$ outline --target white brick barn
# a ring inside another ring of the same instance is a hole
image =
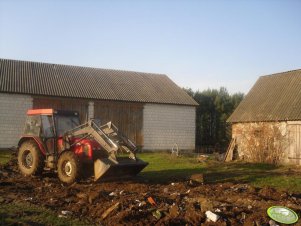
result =
[[[102,122],[112,121],[143,150],[170,150],[176,142],[181,150],[195,150],[195,110],[197,103],[184,91],[165,75],[126,71],[102,69],[54,64],[0,59],[0,148],[9,148],[17,145],[18,140],[22,132],[26,113],[28,109],[51,108],[62,110],[75,110],[80,113],[82,122],[90,118],[100,118]]]
[[[239,158],[248,159],[256,149],[257,145],[259,149],[254,158],[260,161],[270,158],[279,159],[279,163],[284,163],[301,165],[301,70],[294,70],[260,77],[252,88],[228,120],[232,125],[232,142],[236,143],[232,147],[236,146]],[[262,156],[263,159],[258,158]]]

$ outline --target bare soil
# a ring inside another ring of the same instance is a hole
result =
[[[65,215],[72,218],[87,219],[90,224],[105,225],[259,225],[269,225],[269,218],[266,213],[268,207],[275,205],[280,205],[292,208],[300,217],[301,213],[301,194],[292,194],[285,191],[279,191],[268,187],[256,188],[246,184],[221,183],[215,184],[204,184],[199,181],[192,181],[188,180],[171,182],[164,184],[157,184],[151,183],[140,177],[128,180],[100,182],[84,181],[68,186],[61,184],[55,173],[45,173],[40,177],[24,177],[18,172],[16,160],[12,160],[7,164],[0,167],[0,203],[12,203],[17,200],[24,201],[53,210],[59,215]],[[207,221],[205,213],[208,209],[221,217],[216,223]],[[294,225],[301,225],[300,221]],[[71,212],[61,212],[66,210]]]

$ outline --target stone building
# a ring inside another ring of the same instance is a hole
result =
[[[272,162],[270,158],[279,158],[279,163],[284,163],[301,165],[301,70],[294,70],[260,77],[252,88],[227,121],[232,124],[232,141],[230,146],[233,150],[237,150],[238,157],[251,160],[253,155],[256,161],[260,161],[260,158],[265,158],[268,162]]]
[[[0,148],[8,148],[16,145],[22,132],[27,109],[50,108],[65,110],[75,110],[79,112],[82,122],[90,118],[100,118],[103,123],[111,120],[115,124],[140,147],[145,150],[170,150],[176,142],[181,150],[195,150],[195,109],[197,104],[192,98],[165,75],[127,71],[102,69],[44,63],[0,59]]]

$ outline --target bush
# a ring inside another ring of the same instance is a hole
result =
[[[245,130],[246,132],[243,133],[244,159],[251,162],[267,163],[272,164],[279,164],[281,160],[284,156],[284,150],[288,147],[289,143],[285,128],[283,128],[281,123],[269,123],[262,122],[254,124],[256,123],[249,124]]]

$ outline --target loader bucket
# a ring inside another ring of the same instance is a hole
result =
[[[101,179],[114,178],[119,177],[134,176],[136,175],[144,169],[148,164],[148,163],[141,160],[137,158],[136,160],[131,159],[127,158],[120,158],[119,157],[117,161],[114,161],[108,158],[101,158],[103,159],[98,159],[94,161],[94,181]]]

